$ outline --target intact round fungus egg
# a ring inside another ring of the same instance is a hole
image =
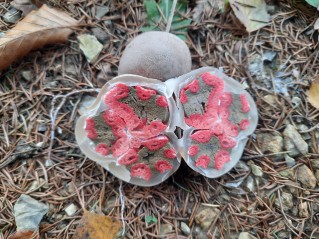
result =
[[[180,76],[186,73],[190,72],[192,63],[191,62],[191,55],[189,49],[183,40],[182,40],[173,34],[165,32],[155,31],[147,32],[140,35],[135,38],[129,43],[124,51],[119,64],[119,75],[126,74],[133,74],[164,81],[168,79]]]

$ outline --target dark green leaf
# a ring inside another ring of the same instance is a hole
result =
[[[157,218],[156,218],[152,216],[147,216],[145,220],[147,224],[156,223],[157,223]]]
[[[147,17],[149,21],[151,21],[157,18],[158,18],[159,12],[157,8],[157,3],[153,0],[145,0],[144,3],[145,9],[146,7]]]
[[[144,0],[144,5],[147,13],[148,25],[141,28],[141,31],[144,32],[155,30],[160,30],[164,31],[166,27],[171,11],[173,3],[173,0],[162,0],[158,3],[154,0]],[[187,19],[183,16],[187,9],[187,0],[179,0],[176,6],[171,26],[171,30],[179,37],[184,40],[186,40],[187,29],[191,22],[191,19]]]
[[[186,41],[187,38],[186,35],[182,34],[177,34],[175,35],[184,41]]]
[[[143,27],[140,29],[142,32],[155,31],[160,31],[160,29],[156,26],[152,25],[152,26]]]
[[[171,26],[172,31],[173,30],[177,30],[188,27],[190,25],[191,21],[191,19],[185,19],[185,20],[173,22]]]
[[[313,6],[317,8],[319,7],[319,0],[306,0],[306,2]]]

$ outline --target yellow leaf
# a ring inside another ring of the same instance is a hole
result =
[[[267,25],[270,19],[270,15],[267,12],[266,8],[266,4],[264,0],[229,0],[231,6],[237,18],[245,25],[246,29],[248,32],[252,32],[257,30]]]
[[[121,231],[121,224],[120,222],[115,220],[110,217],[93,213],[91,212],[85,211],[80,223],[76,230],[75,235],[74,233],[73,239],[115,239],[119,238]]]
[[[316,80],[312,82],[311,86],[307,93],[309,102],[316,108],[319,109],[319,79],[316,79]]]
[[[30,52],[31,50],[39,48],[47,44],[60,43],[66,42],[68,37],[72,32],[70,28],[78,25],[77,21],[65,13],[48,7],[49,6],[44,5],[38,10],[30,13],[12,29],[7,32],[4,36],[0,37],[0,71],[8,67],[15,60],[24,56]]]

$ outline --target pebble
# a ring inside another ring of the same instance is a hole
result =
[[[293,97],[291,101],[294,106],[294,108],[300,107],[298,106],[301,104],[302,100],[298,97]]]
[[[315,176],[318,182],[319,182],[319,170],[316,170],[315,172]]]
[[[202,230],[200,227],[196,226],[194,232],[195,230],[196,239],[208,239],[207,233],[206,233],[203,231]]]
[[[307,202],[302,202],[304,203],[300,203],[298,206],[299,214],[300,217],[305,218],[309,218],[309,215],[308,206]]]
[[[319,159],[315,159],[311,160],[312,167],[315,169],[319,169]]]
[[[160,235],[165,235],[173,232],[173,226],[170,224],[161,224],[160,227]]]
[[[295,173],[293,168],[288,168],[288,169],[280,171],[279,174],[284,177],[288,178],[292,180],[295,180]]]
[[[288,185],[286,187],[291,194],[296,197],[298,196],[298,186],[300,189],[300,185],[301,186],[299,182],[295,182],[290,180],[289,179],[287,183]]]
[[[2,17],[4,21],[8,23],[15,24],[21,17],[21,12],[16,9],[12,7],[2,16],[4,17]]]
[[[48,213],[49,207],[49,206],[25,194],[21,194],[17,201],[16,202],[13,209],[13,213],[15,218],[17,229],[17,231],[28,230],[34,231],[39,229],[39,225],[41,221],[43,216]]]
[[[288,153],[291,157],[303,154],[303,155],[308,153],[308,145],[293,125],[289,124],[288,124],[285,129],[283,133],[284,137],[284,141],[285,149],[290,152]]]
[[[78,207],[74,204],[71,204],[67,206],[64,211],[65,211],[68,216],[72,216],[73,215],[78,211]]]
[[[38,127],[38,132],[43,132],[47,131],[47,124],[43,123],[40,123]]]
[[[56,128],[58,134],[61,134],[59,135],[63,134],[63,129],[59,127]]]
[[[276,52],[270,51],[266,51],[268,52],[264,52],[262,56],[262,60],[265,62],[272,62],[275,58],[277,54]]]
[[[297,126],[298,130],[301,134],[302,138],[306,141],[311,139],[312,138],[311,134],[307,133],[302,133],[305,132],[310,129],[309,128],[307,125],[303,124],[298,124]]]
[[[204,230],[208,230],[210,226],[213,222],[219,215],[220,211],[219,209],[210,207],[206,207],[199,210],[195,216],[195,222]]]
[[[26,70],[28,71],[22,71],[21,74],[22,78],[27,81],[31,81],[33,79],[34,75],[32,71],[30,70]]]
[[[109,39],[108,35],[105,30],[104,30],[100,28],[96,27],[97,28],[92,28],[92,32],[95,37],[102,43],[105,44],[107,43]]]
[[[99,55],[103,48],[103,45],[99,42],[95,36],[86,34],[81,34],[83,35],[79,35],[77,38],[79,42],[79,46],[86,58],[89,63],[93,63],[97,60]]]
[[[292,194],[284,192],[281,193],[281,203],[280,205],[280,199],[276,197],[275,204],[277,207],[277,208],[281,209],[281,204],[284,211],[287,211],[293,208],[293,198]]]
[[[276,238],[280,239],[284,239],[291,238],[291,231],[282,230],[280,231],[277,233],[276,233],[278,237]]]
[[[276,132],[272,132],[268,133],[269,132],[265,133],[261,133],[257,134],[257,142],[263,154],[264,153],[279,153],[283,151],[283,138],[280,133]],[[281,159],[283,158],[283,154],[279,154],[273,157],[276,159]]]
[[[291,211],[292,215],[296,217],[298,216],[298,210],[297,206],[294,206]]]
[[[36,149],[33,144],[31,144],[23,139],[19,141],[15,149],[14,154],[12,154],[13,159],[14,158],[18,158],[25,159],[29,158],[35,153]]]
[[[253,236],[247,232],[241,232],[239,235],[238,239],[258,239],[254,236]]]
[[[287,165],[289,167],[295,166],[294,165],[296,164],[295,159],[291,157],[287,154],[286,153],[284,157]]]
[[[263,173],[261,167],[258,166],[254,164],[250,165],[250,166],[252,170],[252,172],[255,176],[259,177],[262,177],[263,175]]]
[[[48,82],[44,84],[44,88],[53,89],[53,88],[57,88],[58,84],[59,84],[58,81],[50,81],[52,82]]]
[[[67,63],[65,67],[64,70],[65,68],[65,73],[72,76],[77,76],[78,73],[76,68],[74,64],[70,63],[68,63],[68,65]]]
[[[46,146],[46,143],[43,141],[36,143],[35,146],[36,148],[40,149]]]
[[[264,106],[269,109],[270,109],[274,107],[278,107],[279,106],[278,103],[278,97],[275,95],[271,95],[270,93],[269,95],[265,95],[263,98],[263,100],[267,103],[268,103],[269,106]]]
[[[96,8],[96,12],[95,17],[100,20],[100,19],[104,16],[109,12],[109,8],[104,6],[97,6]]]
[[[313,173],[306,165],[301,165],[303,166],[298,167],[297,172],[297,179],[302,185],[303,186],[308,189],[314,189],[317,183],[316,178]]]
[[[29,188],[28,187],[28,192],[34,191],[34,190],[42,188],[47,189],[49,188],[49,184],[42,178],[39,178],[39,180],[32,181],[32,182]]]
[[[255,184],[254,179],[252,176],[248,176],[243,186],[244,189],[249,192],[255,192],[256,188]]]
[[[180,228],[183,234],[185,235],[189,235],[190,233],[190,229],[188,225],[186,223],[182,222],[181,223]]]

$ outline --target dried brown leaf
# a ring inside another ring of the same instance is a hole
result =
[[[86,211],[85,211],[80,223],[76,230],[75,235],[74,233],[73,239],[114,239],[119,237],[119,232],[121,232],[121,224],[120,222],[115,220],[110,217]]]
[[[62,43],[66,42],[68,37],[73,31],[71,28],[78,25],[78,21],[77,21],[65,13],[44,5],[38,10],[30,13],[12,29],[7,32],[4,36],[0,37],[0,70],[3,70],[12,64],[15,60],[24,56],[34,49],[37,49],[47,44]]]
[[[316,79],[316,80],[312,82],[311,86],[307,93],[308,97],[308,100],[311,104],[313,106],[318,109],[319,109],[319,79]]]
[[[264,0],[229,0],[231,6],[237,18],[245,25],[246,29],[248,32],[252,32],[257,30],[267,25],[270,19],[270,15],[267,13],[266,4]]]
[[[207,14],[213,9],[218,10],[224,12],[226,5],[226,1],[224,0],[197,0],[196,2],[196,6],[193,10],[193,21],[196,23],[200,23],[202,19],[203,15]]]

